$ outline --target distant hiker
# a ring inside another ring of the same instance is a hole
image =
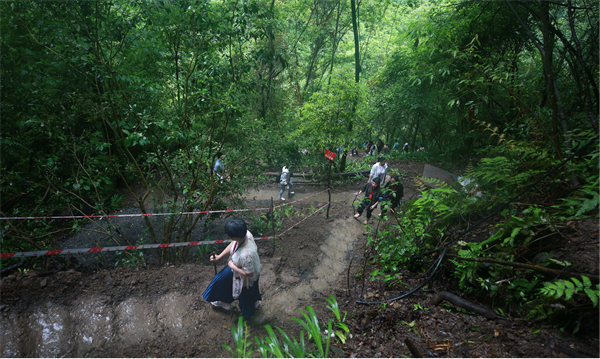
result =
[[[379,139],[376,146],[377,148],[378,155],[380,155],[384,145],[383,141],[380,139]]]
[[[388,147],[388,145],[386,144],[384,144],[382,149],[382,153],[386,154],[387,153],[389,152]]]
[[[366,155],[368,156],[372,155],[372,154],[374,147],[372,141],[368,141],[366,147]]]
[[[219,256],[211,256],[210,261],[217,261],[228,255],[227,266],[216,275],[203,294],[204,300],[210,302],[213,307],[221,307],[227,310],[231,310],[231,303],[238,298],[240,310],[244,318],[250,318],[261,304],[261,297],[258,284],[261,271],[261,265],[253,235],[248,230],[244,219],[234,218],[228,221],[225,226],[225,233],[233,240]]]
[[[403,147],[402,149],[404,152],[408,152],[409,145],[408,142],[406,142]]]
[[[395,151],[396,149],[399,145],[399,144],[397,141],[393,146],[392,151]]]
[[[223,173],[224,169],[224,165],[222,161],[221,163],[222,152],[217,152],[216,156],[217,160],[213,169],[213,170],[218,177],[218,178],[222,180],[224,177]]]
[[[288,196],[294,195],[296,193],[291,191],[293,184],[291,181],[291,174],[286,166],[285,165],[282,169],[280,180],[280,191],[279,196],[280,200],[284,201],[286,199],[282,197],[285,190],[287,187],[288,192]]]
[[[383,200],[391,202],[387,205],[382,205],[380,217],[385,215],[388,209],[394,209],[399,205],[400,201],[403,196],[404,192],[404,188],[402,184],[399,180],[399,175],[393,175],[390,180],[385,186],[382,191],[383,195]]]
[[[378,157],[378,162],[373,165],[367,183],[371,182],[371,180],[375,178],[379,178],[380,182],[380,183],[384,183],[388,166],[386,162],[386,158],[384,157]]]
[[[364,192],[366,194],[357,209],[358,213],[354,215],[354,218],[357,219],[361,216],[363,211],[366,209],[367,211],[366,215],[366,219],[364,223],[366,225],[371,217],[372,212],[383,199],[379,184],[380,184],[380,179],[376,177],[371,181],[365,184],[360,191],[355,194],[358,195]]]

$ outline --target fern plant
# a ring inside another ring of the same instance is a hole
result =
[[[562,207],[566,207],[566,213],[570,215],[574,218],[579,218],[586,213],[591,211],[597,208],[599,204],[600,198],[598,187],[600,183],[600,176],[595,175],[588,184],[585,185],[572,196],[563,200]]]
[[[598,299],[600,295],[600,285],[597,284],[594,289],[589,278],[585,276],[582,276],[582,282],[576,278],[572,277],[570,281],[561,279],[554,282],[546,282],[544,287],[540,289],[540,294],[546,297],[557,299],[562,297],[565,301],[569,301],[576,294],[581,292],[585,293],[592,302],[594,307],[596,307],[598,303]]]

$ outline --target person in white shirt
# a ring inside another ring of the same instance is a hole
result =
[[[280,200],[284,201],[286,199],[282,197],[284,192],[287,188],[288,192],[288,196],[294,195],[295,192],[292,191],[293,184],[291,180],[291,174],[286,166],[285,165],[282,169],[280,181],[280,192],[279,194]]]
[[[375,178],[380,178],[380,183],[384,183],[388,166],[386,162],[387,162],[385,157],[378,157],[378,162],[374,164],[371,170],[369,178],[367,182],[368,183],[369,183]]]

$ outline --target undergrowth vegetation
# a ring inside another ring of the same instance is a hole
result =
[[[269,325],[264,325],[268,336],[259,338],[255,336],[252,344],[247,326],[242,317],[238,318],[238,325],[231,328],[235,345],[233,349],[227,345],[221,346],[230,352],[233,357],[241,358],[254,357],[255,347],[263,358],[302,358],[313,357],[328,358],[331,340],[344,344],[349,335],[349,328],[345,323],[346,313],[341,314],[336,298],[332,295],[327,300],[328,304],[326,308],[333,312],[334,318],[329,318],[322,329],[319,320],[312,306],[306,306],[305,311],[298,309],[303,317],[290,319],[300,324],[307,334],[306,338],[302,330],[298,339],[291,337],[279,327],[275,327],[276,331]],[[281,338],[280,340],[277,335],[277,331]]]
[[[572,263],[560,259],[553,249],[563,236],[561,229],[566,228],[568,222],[598,217],[598,142],[525,193],[506,208],[485,221],[477,229],[471,227],[539,179],[560,162],[538,146],[524,141],[508,141],[503,138],[499,145],[489,150],[491,156],[482,158],[476,165],[470,164],[465,171],[465,176],[452,186],[440,183],[433,179],[418,178],[419,189],[417,197],[407,200],[390,218],[391,224],[370,232],[369,243],[379,255],[371,257],[371,264],[378,263],[378,269],[370,273],[371,280],[383,280],[391,286],[402,283],[402,274],[407,270],[418,270],[429,261],[422,263],[413,261],[413,257],[453,242],[454,250],[447,265],[458,289],[478,297],[488,298],[501,313],[533,319],[543,319],[576,333],[583,319],[597,317],[599,286],[583,275],[557,280],[557,276],[571,273]],[[581,147],[594,137],[590,132],[573,137],[573,148]],[[571,181],[577,181],[580,185],[571,190]],[[456,238],[463,230],[467,232],[463,237]]]

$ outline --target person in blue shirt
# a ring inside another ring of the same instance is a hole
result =
[[[217,160],[213,169],[213,170],[220,180],[224,178],[223,172],[224,170],[224,165],[221,159],[223,155],[222,152],[218,152],[216,155]]]

